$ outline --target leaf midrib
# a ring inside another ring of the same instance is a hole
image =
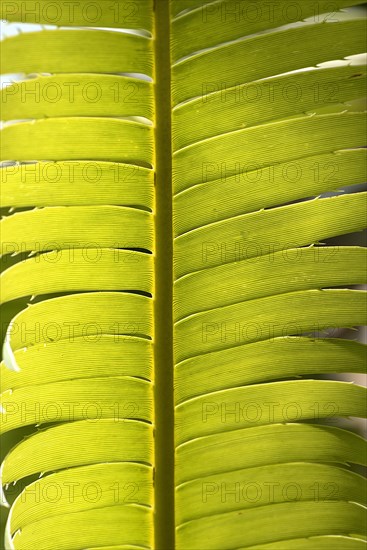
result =
[[[173,271],[172,184],[171,115],[171,70],[170,47],[170,3],[166,0],[154,0],[154,48],[155,70],[154,78],[155,86],[155,208],[155,250],[154,323],[154,384],[155,462],[154,479],[155,509],[154,522],[155,550],[169,550],[175,548],[174,483],[174,414],[173,367]]]

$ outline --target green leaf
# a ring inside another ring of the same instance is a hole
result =
[[[176,407],[176,415],[177,445],[195,438],[211,434],[267,424],[287,421],[316,420],[326,418],[334,421],[337,416],[347,416],[363,417],[365,411],[366,391],[365,387],[353,385],[343,382],[306,380],[291,381],[273,382],[245,387],[241,387],[209,393],[186,401]],[[18,400],[14,397],[15,405]]]
[[[59,546],[60,550],[69,550],[70,548],[91,547],[102,544],[109,544],[114,545],[122,542],[133,545],[148,547],[152,540],[152,532],[151,527],[152,513],[146,506],[130,505],[116,505],[100,509],[96,509],[47,518],[31,524],[25,527],[14,536],[14,545],[23,550],[27,550],[30,544],[36,544],[47,550],[51,550],[61,541]],[[83,529],[84,524],[90,526],[87,530]],[[115,528],[118,523],[119,529]]]
[[[311,0],[304,0],[300,3],[291,3],[287,0],[281,0],[275,4],[258,3],[252,2],[247,4],[232,0],[220,0],[209,2],[198,0],[172,0],[172,12],[174,16],[183,9],[192,8],[188,12],[172,21],[172,53],[175,60],[192,53],[221,43],[285,25],[310,17],[312,22],[334,22],[340,20],[340,15],[337,11],[344,7],[363,3],[363,0],[338,0],[332,3],[325,0],[315,3]],[[190,42],[184,39],[190,33]]]
[[[334,373],[343,372],[347,369],[356,373],[366,373],[365,346],[357,342],[333,338],[308,338],[300,336],[279,336],[274,338],[247,344],[243,344],[217,351],[199,355],[181,362],[175,366],[176,383],[175,387],[177,403],[200,395],[202,391],[213,392],[223,389],[279,379],[297,378],[303,375],[310,375],[318,373]]]
[[[323,534],[338,534],[342,535],[362,529],[365,521],[365,508],[354,503],[341,501],[331,502],[292,502],[273,504],[244,511],[233,512],[191,521],[178,528],[177,533],[177,549],[190,548],[200,550],[205,543],[209,550],[220,547],[235,548],[242,546],[249,546],[255,542],[266,543],[271,541],[289,538],[308,537]],[[211,532],[213,538],[208,541],[205,537],[207,532]],[[246,530],[242,529],[244,519],[248,526]]]
[[[322,199],[317,199],[242,215],[204,226],[180,236],[175,240],[175,270],[177,279],[192,272],[244,259],[256,258],[263,255],[300,247],[328,238],[343,234],[363,230],[365,222],[365,201],[366,193],[361,193]],[[288,230],[290,225],[294,229],[291,236]]]
[[[270,165],[292,161],[305,157],[325,153],[331,153],[338,149],[359,147],[364,144],[364,133],[366,117],[364,113],[339,113],[313,116],[307,115],[269,123],[244,129],[240,129],[200,142],[177,151],[174,155],[175,162],[173,172],[175,192],[179,192],[195,185],[218,178],[218,168],[215,161],[221,158],[221,168],[224,172],[224,177],[229,177],[250,170],[262,168]]]
[[[318,64],[326,61],[364,52],[365,46],[363,37],[365,22],[361,19],[331,23],[317,23],[268,33],[217,47],[190,57],[174,64],[172,68],[173,83],[172,88],[172,96],[174,105],[188,99],[200,96],[203,91],[203,86],[213,82],[216,86],[219,82],[224,82],[227,88],[243,82],[244,74],[248,82]]]
[[[104,334],[97,338],[76,337],[39,345],[35,345],[14,351],[14,360],[19,370],[10,370],[2,362],[0,380],[2,392],[35,385],[45,384],[67,380],[79,380],[97,377],[122,376],[135,376],[136,378],[150,380],[152,379],[153,353],[151,341],[133,336]],[[37,370],[33,370],[33,365],[37,360]],[[78,362],[74,361],[77,356]]]
[[[88,466],[83,466],[61,471],[39,479],[26,487],[14,502],[9,523],[9,530],[14,533],[28,525],[41,520],[45,516],[59,516],[72,511],[73,513],[98,507],[98,509],[119,504],[139,504],[152,507],[153,499],[151,480],[152,473],[151,467],[142,464],[125,462],[116,462],[107,464],[96,464]],[[58,507],[54,507],[52,500],[57,501]]]
[[[23,118],[41,119],[45,117],[90,116],[113,116],[117,117],[136,116],[151,118],[153,114],[153,92],[151,83],[131,77],[96,74],[62,74],[50,76],[39,76],[32,79],[12,83],[1,90],[0,97],[3,120],[7,120]]]
[[[357,290],[331,290],[308,290],[271,296],[242,302],[196,314],[180,321],[175,326],[175,333],[176,341],[175,352],[176,362],[201,354],[228,348],[234,346],[269,339],[280,336],[290,336],[304,333],[308,331],[321,331],[325,329],[366,324],[366,292]]]
[[[52,253],[45,253],[16,264],[11,267],[2,274],[1,281],[2,288],[1,297],[3,302],[25,296],[39,295],[55,292],[67,292],[109,290],[129,290],[140,289],[147,292],[151,291],[151,276],[152,269],[150,256],[125,250],[98,248],[99,243],[94,242],[81,249],[56,248],[61,244],[56,240],[36,243],[43,252],[49,246]],[[80,241],[75,243],[72,238],[67,245],[81,246]],[[129,246],[136,246],[136,241],[132,241]],[[26,243],[16,243],[19,248]],[[26,280],[28,285],[23,285]]]
[[[45,30],[35,33],[23,33],[3,40],[1,59],[2,73],[73,73],[77,72],[88,73],[119,73],[126,72],[145,73],[152,77],[152,54],[151,41],[145,37],[117,32],[87,29],[89,30]],[[93,56],[88,55],[93,50]]]
[[[7,126],[3,129],[5,145],[2,149],[0,160],[27,160],[37,158],[48,160],[88,160],[92,158],[96,160],[119,161],[136,164],[142,163],[151,164],[153,159],[152,129],[150,126],[132,121],[103,118],[83,118],[71,117],[67,118],[43,119],[36,121],[19,123]],[[58,140],[54,142],[53,135],[58,134]],[[23,152],[19,155],[19,146]]]
[[[295,462],[329,462],[341,464],[352,463],[366,465],[366,441],[360,437],[348,431],[333,427],[293,423],[273,424],[257,427],[239,429],[198,438],[176,447],[176,485],[215,474],[220,474],[236,470],[280,463]]]
[[[198,518],[225,512],[248,509],[288,501],[292,502],[305,501],[326,501],[338,499],[366,503],[366,482],[365,478],[345,469],[329,465],[309,463],[289,463],[270,465],[233,471],[222,474],[208,476],[199,480],[194,480],[180,485],[177,490],[177,521],[179,525]],[[190,509],[184,505],[187,501],[191,502]]]
[[[73,294],[43,301],[29,306],[15,317],[9,327],[5,344],[13,351],[36,344],[67,340],[72,343],[79,336],[91,341],[97,340],[104,334],[142,336],[146,338],[152,336],[152,300],[148,297],[130,293],[97,292],[94,293]],[[84,315],[87,310],[88,316]]]
[[[3,393],[1,403],[3,432],[18,428],[25,425],[44,424],[52,422],[59,422],[81,420],[97,421],[102,418],[138,418],[145,421],[152,421],[152,397],[151,386],[148,382],[128,377],[117,377],[97,378],[67,381],[21,388]],[[25,401],[32,412],[27,412],[24,408]],[[72,394],[73,400],[68,403],[68,398]]]
[[[3,207],[26,207],[35,205],[42,206],[68,206],[114,205],[137,206],[143,208],[152,209],[154,198],[153,194],[154,172],[141,166],[129,164],[92,161],[69,161],[53,162],[26,163],[3,167],[0,172],[1,180],[0,194]]]
[[[101,2],[92,3],[87,0],[83,0],[70,4],[57,0],[51,4],[44,0],[34,4],[33,0],[3,0],[1,7],[1,18],[10,21],[23,21],[27,23],[33,23],[54,24],[64,26],[86,26],[136,28],[151,30],[153,21],[150,0],[139,0],[139,3],[120,0],[105,0]]]
[[[365,349],[356,327],[366,322],[366,257],[361,232],[366,226],[365,6],[363,0],[250,2],[231,0],[81,0],[76,2],[3,0],[2,73],[1,230],[4,359],[0,366],[2,450],[1,501],[9,510],[5,528],[5,550],[252,550],[337,550],[365,548],[366,479],[362,474],[367,455],[360,419],[366,415]]]
[[[232,176],[227,177],[225,170],[215,162],[205,168],[206,178],[212,174],[216,179],[189,188],[174,196],[175,215],[173,220],[176,234],[181,234],[206,224],[216,222],[226,218],[252,212],[264,208],[279,206],[287,202],[318,195],[327,191],[334,191],[361,182],[367,169],[366,163],[367,157],[365,148],[351,149],[302,158],[265,167],[255,164],[249,164],[242,167]]]
[[[249,550],[294,550],[322,550],[332,548],[343,550],[354,550],[352,549],[360,550],[364,549],[366,544],[363,539],[350,537],[341,535],[326,535],[322,536],[318,536],[301,539],[282,540],[282,541],[259,546],[245,547]]]
[[[108,247],[114,244],[116,248],[139,248],[152,249],[153,237],[152,217],[148,212],[116,206],[71,207],[56,207],[39,209],[23,212],[4,218],[1,223],[5,243],[11,243],[19,247],[19,251],[43,251],[68,248],[97,248],[103,246]],[[116,242],[116,236],[113,231],[116,224],[129,229],[129,239],[122,243]],[[34,235],[28,232],[27,241],[21,242],[22,236],[27,226],[34,227]],[[91,235],[96,235],[96,241],[89,241]],[[135,263],[140,261],[142,255],[135,257]],[[125,263],[134,262],[134,259],[127,258]],[[3,252],[7,252],[6,247]]]
[[[212,268],[200,270],[180,278],[175,283],[175,297],[174,308],[176,320],[180,320],[188,316],[208,309],[212,309],[234,304],[238,302],[282,293],[315,288],[335,287],[350,284],[362,284],[367,282],[367,260],[364,248],[352,247],[319,247],[289,248],[272,253],[252,258],[245,258],[229,263],[224,263]],[[351,261],[354,267],[353,273],[347,269]]]
[[[235,86],[227,89],[224,85],[208,84],[199,98],[181,104],[174,110],[173,144],[175,150],[218,135],[235,130],[314,111],[331,104],[334,109],[342,111],[346,109],[345,102],[363,97],[365,90],[365,66],[343,66],[334,68],[317,69],[299,73],[294,73]]]
[[[152,426],[146,422],[127,419],[109,418],[96,421],[84,420],[64,423],[38,432],[14,447],[7,456],[2,465],[2,480],[3,484],[19,480],[32,474],[49,472],[71,467],[92,464],[110,462],[126,462],[141,463],[152,465],[153,457]],[[45,456],[44,448],[49,449]]]

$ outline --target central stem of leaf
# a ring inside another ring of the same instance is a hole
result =
[[[155,201],[155,293],[154,298],[155,314],[155,550],[174,550],[174,526],[174,411],[173,388],[173,326],[172,303],[173,277],[172,260],[173,256],[172,205],[171,117],[170,54],[170,2],[166,0],[155,0],[155,122],[156,131],[155,148],[155,168],[156,172]]]

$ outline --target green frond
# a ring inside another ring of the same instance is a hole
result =
[[[5,31],[1,55],[1,166],[2,242],[1,300],[4,313],[4,351],[0,371],[2,447],[1,502],[9,511],[5,528],[5,550],[365,550],[367,444],[356,424],[366,413],[366,388],[350,375],[366,373],[366,347],[348,330],[366,324],[367,259],[360,237],[366,226],[366,129],[365,4],[364,0],[249,2],[242,0],[96,0],[63,1],[1,0],[0,11]]]

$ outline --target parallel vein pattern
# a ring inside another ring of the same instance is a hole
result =
[[[81,2],[70,11],[66,2],[2,2],[2,14],[7,20],[56,24],[63,28],[20,34],[2,41],[2,73],[23,73],[23,80],[9,84],[0,92],[4,125],[2,132],[2,205],[5,211],[1,222],[3,265],[1,290],[5,313],[12,312],[5,339],[1,378],[2,429],[8,449],[0,470],[5,497],[11,505],[6,530],[7,548],[53,550],[126,548],[153,548],[154,475],[153,310],[155,233],[154,226],[154,137],[153,50],[152,45],[153,1],[141,0],[133,13],[125,2]],[[113,31],[114,27],[142,30],[140,34]]]
[[[364,549],[366,482],[350,464],[366,465],[366,442],[353,432],[337,427],[339,417],[364,417],[366,409],[366,388],[341,381],[316,377],[346,372],[365,372],[365,347],[352,340],[336,338],[338,329],[366,324],[366,296],[357,286],[366,282],[366,254],[361,247],[321,246],[325,239],[363,230],[366,220],[365,193],[345,194],[341,192],[366,180],[364,65],[356,63],[320,64],[363,53],[365,21],[360,10],[331,13],[328,3],[278,1],[270,17],[263,2],[172,0],[171,38],[173,115],[174,306],[176,486],[176,546],[179,550],[300,549]],[[363,2],[335,1],[335,10]]]

